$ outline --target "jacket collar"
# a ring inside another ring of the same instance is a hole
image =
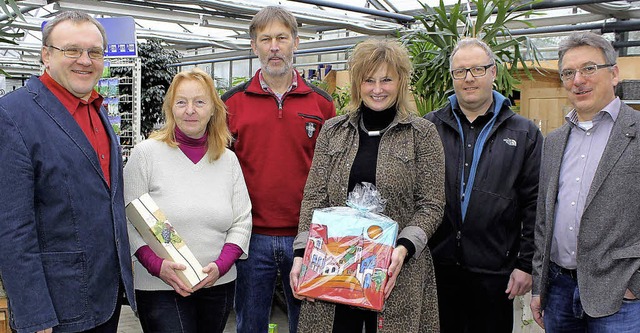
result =
[[[494,128],[499,126],[503,122],[516,114],[510,109],[511,103],[507,98],[496,91],[493,91],[494,105],[494,112],[497,112],[496,120]],[[457,132],[458,128],[457,121],[453,112],[454,104],[457,108],[457,98],[453,95],[449,97],[449,103],[442,108],[433,112],[435,117],[452,128]]]
[[[267,95],[271,95],[271,93],[264,91],[260,82],[259,78],[261,74],[262,69],[259,69],[249,82],[245,83],[245,91],[251,93],[256,94]],[[312,89],[308,86],[306,82],[301,76],[297,70],[293,69],[297,81],[296,84],[297,86],[290,91],[285,94],[307,94],[312,92]]]

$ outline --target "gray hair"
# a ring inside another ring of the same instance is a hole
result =
[[[66,21],[71,21],[74,23],[79,23],[88,22],[93,24],[97,27],[101,34],[103,41],[103,49],[107,49],[107,37],[104,28],[96,19],[89,15],[85,13],[78,11],[65,11],[60,13],[52,20],[47,22],[43,28],[42,35],[42,46],[49,46],[49,38],[51,33],[55,27],[60,23]]]
[[[451,66],[452,66],[453,58],[458,51],[463,48],[466,48],[474,46],[481,48],[487,55],[494,64],[495,62],[496,56],[489,46],[483,41],[477,38],[464,38],[459,40],[451,53],[449,58],[449,62],[450,70],[452,69]]]
[[[590,46],[599,49],[604,56],[608,64],[616,64],[617,58],[617,53],[609,41],[608,41],[600,35],[590,32],[580,31],[582,32],[574,32],[562,40],[559,45],[558,52],[558,67],[561,71],[562,67],[563,58],[567,51],[574,48],[584,46]]]
[[[263,29],[273,22],[279,22],[289,29],[294,39],[298,36],[298,27],[296,18],[294,17],[292,13],[283,7],[279,6],[267,6],[260,10],[253,18],[250,23],[249,30],[251,40],[255,41],[257,37],[257,31]]]

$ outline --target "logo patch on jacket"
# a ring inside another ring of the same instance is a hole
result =
[[[311,122],[307,122],[305,125],[305,127],[307,134],[309,138],[312,138],[316,130],[317,126],[315,123]]]
[[[502,140],[508,145],[515,147],[517,146],[517,143],[515,139],[506,138]]]

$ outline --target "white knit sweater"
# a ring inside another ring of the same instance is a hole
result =
[[[148,139],[135,146],[124,169],[124,195],[126,204],[147,192],[157,204],[203,266],[217,259],[224,243],[232,243],[238,245],[243,251],[242,260],[247,257],[252,224],[250,200],[240,166],[236,156],[232,151],[226,150],[217,161],[210,163],[207,154],[195,165],[179,148],[173,148],[163,142],[152,139]],[[134,288],[140,290],[173,290],[160,279],[150,275],[134,256]],[[134,227],[129,223],[129,235],[132,254],[146,244]],[[236,269],[234,264],[229,271],[217,281],[216,285],[230,282],[236,279]]]

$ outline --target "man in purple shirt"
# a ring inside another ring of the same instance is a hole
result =
[[[613,92],[619,80],[619,70],[616,64],[617,54],[609,42],[600,36],[589,32],[575,32],[561,42],[559,48],[559,67],[560,77],[574,108],[566,117],[567,122],[560,128],[549,134],[545,141],[540,177],[535,236],[536,251],[533,260],[533,285],[531,307],[535,321],[548,332],[640,332],[640,301],[636,296],[640,295],[640,203],[640,166],[640,144],[636,137],[640,114],[620,101]]]

